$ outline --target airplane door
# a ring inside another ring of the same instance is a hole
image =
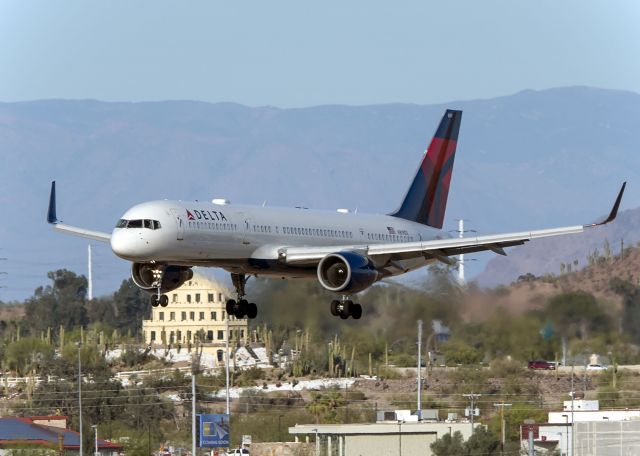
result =
[[[251,220],[250,215],[242,212],[238,214],[243,221],[242,224],[242,242],[245,246],[251,244],[251,234],[250,236],[251,228]]]
[[[175,219],[177,231],[177,240],[183,240],[184,238],[184,221],[182,216],[181,215],[181,211],[178,209],[171,209],[172,214]]]

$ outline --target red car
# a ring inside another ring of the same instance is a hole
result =
[[[529,369],[556,370],[556,366],[554,362],[544,361],[539,360],[537,361],[529,361],[528,366]]]

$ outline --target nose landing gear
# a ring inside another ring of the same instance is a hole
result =
[[[159,294],[152,294],[150,298],[150,302],[153,307],[157,307],[159,305],[165,308],[168,304],[168,297],[165,295]]]
[[[245,318],[245,316],[250,319],[256,318],[258,312],[256,303],[251,303],[244,299],[245,293],[245,286],[247,278],[244,274],[232,273],[231,276],[233,284],[236,290],[237,300],[231,299],[227,301],[225,309],[228,315],[232,315],[239,319]]]
[[[354,319],[360,319],[362,315],[362,307],[359,303],[355,303],[352,301],[344,298],[341,300],[335,300],[331,301],[330,308],[331,314],[334,316],[338,316],[344,320],[349,318],[350,316]]]

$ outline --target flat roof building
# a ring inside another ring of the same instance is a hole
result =
[[[306,441],[314,440],[317,447],[317,454],[332,456],[354,456],[367,455],[404,456],[423,456],[432,454],[430,445],[445,434],[453,434],[459,431],[465,441],[471,436],[471,424],[463,422],[404,422],[400,421],[396,422],[389,422],[358,424],[310,424],[298,425],[289,428],[289,433],[294,435],[297,443],[302,438]],[[474,429],[483,425],[475,423]]]

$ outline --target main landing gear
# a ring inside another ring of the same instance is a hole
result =
[[[351,316],[352,318],[357,320],[361,318],[362,314],[362,307],[359,303],[355,303],[352,301],[345,298],[341,300],[335,300],[331,301],[330,308],[331,314],[335,316],[339,316],[342,320],[347,319]]]
[[[232,315],[239,319],[245,318],[245,316],[250,319],[256,318],[258,310],[257,309],[257,304],[248,302],[245,298],[245,286],[247,278],[246,278],[245,274],[232,273],[231,275],[232,281],[236,291],[237,296],[237,300],[229,299],[226,304],[226,311],[228,315]]]

